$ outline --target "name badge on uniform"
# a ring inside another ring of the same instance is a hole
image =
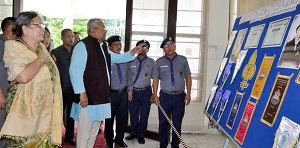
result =
[[[130,66],[130,68],[136,68],[138,66]]]
[[[160,66],[160,68],[165,68],[169,66],[167,65],[162,65],[164,66]]]

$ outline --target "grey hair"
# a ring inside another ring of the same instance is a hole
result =
[[[101,18],[92,18],[94,19],[90,19],[87,24],[87,28],[88,34],[91,30],[91,29],[96,27],[97,26],[97,22],[99,21],[103,21],[102,20]]]

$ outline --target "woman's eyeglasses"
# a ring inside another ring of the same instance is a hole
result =
[[[39,27],[45,29],[45,24],[39,23],[33,23],[29,25],[34,25]]]

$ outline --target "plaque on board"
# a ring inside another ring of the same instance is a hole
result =
[[[272,66],[275,56],[267,56],[265,55],[259,70],[251,93],[251,97],[257,100],[259,100],[260,97],[264,88],[266,81],[270,72],[270,70]]]
[[[256,107],[256,103],[250,102],[249,99],[247,103],[241,119],[239,125],[235,134],[234,138],[238,143],[242,145],[246,136],[251,120]]]
[[[229,62],[231,63],[235,63],[236,62],[238,58],[239,52],[242,48],[242,44],[243,44],[246,33],[248,29],[248,28],[244,29],[239,31],[237,36],[236,39],[235,43],[231,52],[231,54],[229,58]]]
[[[226,57],[228,53],[228,51],[229,51],[236,36],[237,32],[238,31],[232,31],[230,36],[228,42],[226,50],[224,57]]]
[[[251,56],[249,60],[247,65],[244,68],[242,74],[243,81],[240,84],[241,90],[244,90],[242,89],[247,88],[249,84],[248,85],[248,80],[251,80],[254,75],[256,71],[256,65],[255,65],[257,54],[257,50],[255,50]]]
[[[237,117],[241,102],[242,102],[243,97],[245,93],[243,93],[236,91],[236,95],[233,102],[229,115],[227,120],[226,125],[229,129],[232,129],[234,125],[236,118]]]
[[[293,74],[290,76],[280,75],[280,73],[278,73],[271,92],[265,108],[260,121],[266,124],[271,127],[273,126],[276,120],[278,114],[280,110],[282,104],[284,100],[284,98],[290,82],[291,77],[292,79]]]

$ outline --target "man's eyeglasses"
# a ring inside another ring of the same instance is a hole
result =
[[[163,47],[163,48],[172,47],[176,45],[177,44],[165,44]]]
[[[45,24],[39,23],[33,23],[29,25],[34,25],[39,27],[45,29]]]
[[[108,30],[105,28],[95,28],[93,29],[98,29],[106,31]]]

